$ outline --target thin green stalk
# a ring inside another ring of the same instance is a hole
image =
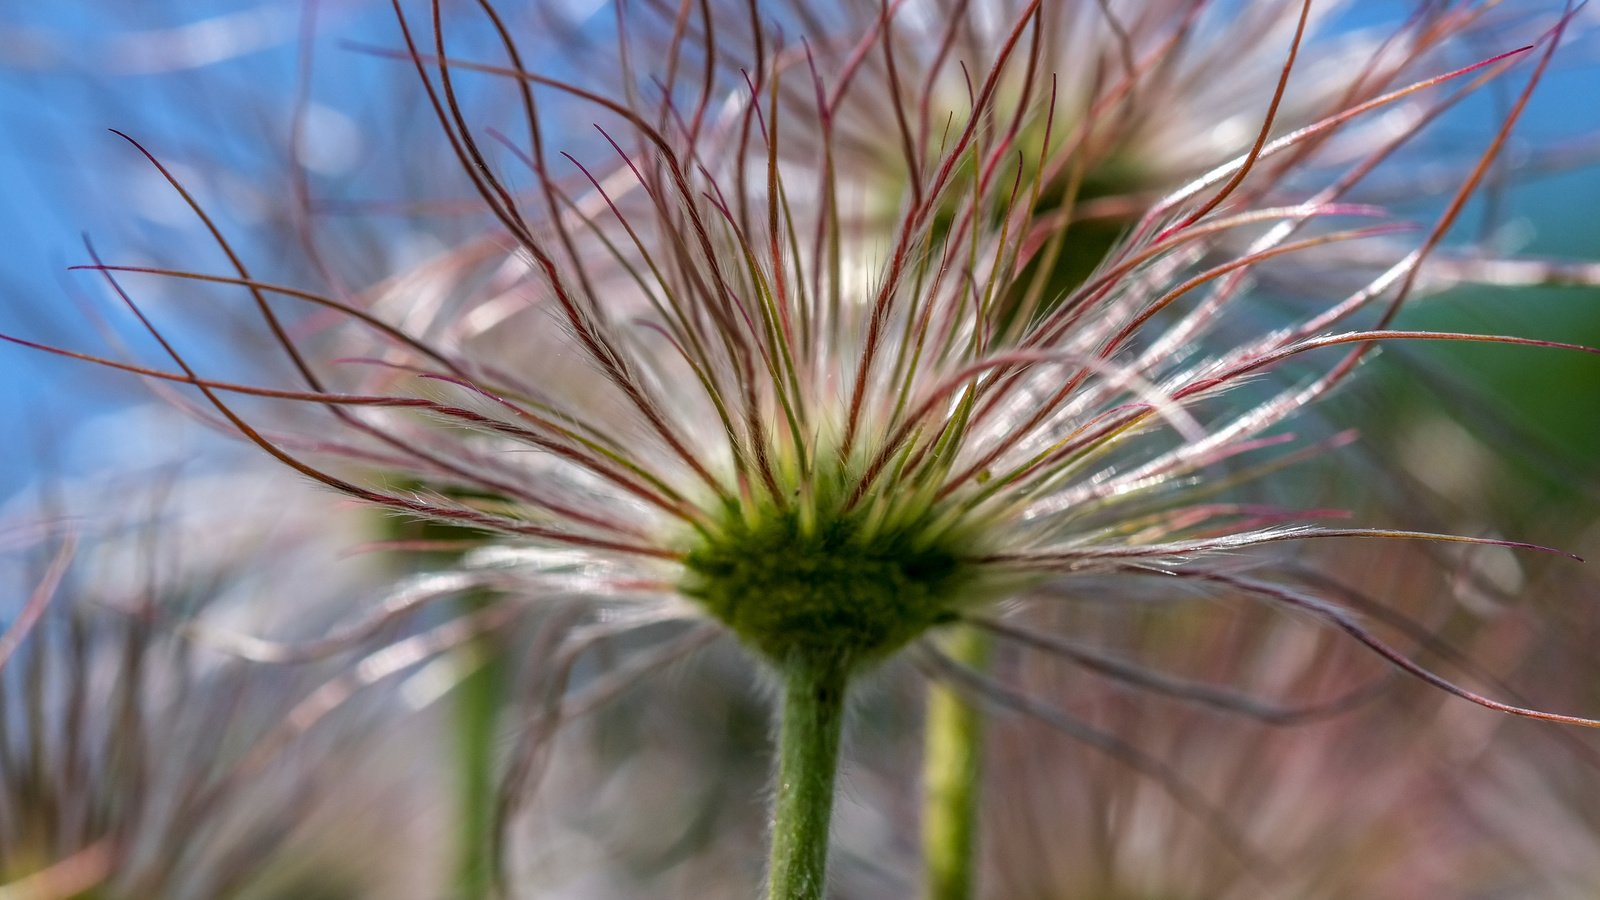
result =
[[[495,809],[495,735],[504,699],[506,666],[500,642],[492,635],[485,635],[469,643],[463,652],[471,655],[466,663],[476,668],[459,682],[454,692],[457,734],[459,809],[457,864],[458,894],[462,900],[482,900],[493,894],[493,833]],[[476,596],[462,600],[466,613],[480,609],[486,598]]]
[[[923,845],[926,871],[925,895],[928,900],[968,900],[974,893],[983,734],[983,713],[951,687],[935,683],[930,686],[925,731]],[[944,652],[957,662],[980,670],[986,666],[990,653],[990,637],[975,629],[963,626],[952,630],[942,641]]]
[[[784,689],[779,748],[778,781],[768,879],[768,900],[820,900],[824,895],[830,823],[848,678],[848,669],[834,660],[803,660],[789,665],[783,673]]]

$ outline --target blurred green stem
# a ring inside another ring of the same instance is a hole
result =
[[[780,731],[777,794],[768,877],[768,900],[820,900],[824,894],[831,813],[849,673],[837,660],[795,660],[783,670],[784,690]]]
[[[973,895],[982,761],[983,713],[951,687],[934,682],[929,689],[925,730],[923,844],[926,871],[925,896],[929,900],[967,900]],[[958,663],[980,670],[987,666],[991,641],[985,633],[960,625],[942,637],[942,650]]]
[[[455,689],[460,817],[457,878],[461,900],[483,900],[492,896],[494,879],[492,854],[495,805],[495,735],[503,702],[506,668],[501,642],[492,634],[486,634],[465,645],[463,664],[472,668]],[[481,609],[489,598],[472,595],[462,600],[464,615]]]

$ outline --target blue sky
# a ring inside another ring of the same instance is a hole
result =
[[[217,253],[194,216],[135,148],[108,129],[132,134],[185,177],[226,229],[259,259],[275,248],[249,245],[262,190],[281,190],[299,59],[299,3],[209,1],[202,3],[73,2],[10,7],[0,15],[0,196],[6,197],[0,227],[0,331],[96,352],[107,352],[98,325],[109,309],[97,278],[66,267],[88,261],[84,234],[107,260],[149,262],[192,258],[195,269],[215,264]],[[125,463],[163,436],[132,433],[114,424],[120,409],[150,396],[136,380],[8,346],[0,349],[0,433],[9,437],[0,470],[0,498],[23,485],[42,462],[71,473]],[[336,177],[355,167],[350,144],[360,139],[352,120],[339,112],[378,94],[397,73],[395,65],[345,47],[348,37],[391,26],[379,3],[323,3],[307,157]],[[160,304],[145,285],[136,291],[145,302]],[[142,347],[138,334],[125,330],[123,338]]]

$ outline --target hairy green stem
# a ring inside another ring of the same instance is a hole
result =
[[[493,895],[493,833],[495,809],[495,735],[504,699],[506,668],[501,642],[492,635],[484,635],[465,646],[466,664],[474,669],[460,681],[454,692],[458,762],[459,817],[457,860],[457,895],[464,900],[482,900]],[[462,600],[465,613],[480,609],[487,598],[475,596]]]
[[[820,900],[824,895],[830,823],[849,672],[838,660],[801,659],[790,663],[782,672],[784,687],[779,746],[777,793],[768,877],[768,900]]]
[[[929,900],[968,900],[974,893],[976,848],[982,761],[983,713],[953,688],[936,683],[930,684],[925,729],[923,844],[925,867],[925,897]],[[963,626],[954,629],[942,639],[943,650],[955,661],[979,670],[986,666],[990,652],[990,637],[975,629]]]

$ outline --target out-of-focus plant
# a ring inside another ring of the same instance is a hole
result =
[[[369,566],[340,558],[339,543],[359,534],[359,519],[346,505],[282,479],[281,473],[245,466],[224,476],[181,475],[176,471],[57,485],[48,515],[11,513],[0,563],[6,602],[0,646],[0,895],[12,900],[78,897],[137,898],[433,896],[418,886],[438,879],[440,834],[427,782],[402,787],[407,760],[382,747],[395,695],[379,693],[380,704],[362,702],[365,688],[404,670],[369,659],[355,672],[342,660],[266,666],[211,647],[203,634],[244,628],[314,635],[342,597],[380,590]],[[101,497],[120,499],[116,513],[105,512]],[[376,647],[391,661],[397,648],[385,640]]]

